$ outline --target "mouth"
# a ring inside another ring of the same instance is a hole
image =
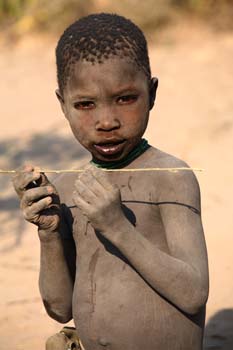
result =
[[[93,145],[96,150],[102,155],[107,156],[114,156],[119,154],[123,150],[126,140],[122,139],[124,140],[106,140],[106,142],[102,142]]]

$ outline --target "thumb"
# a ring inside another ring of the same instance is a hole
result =
[[[50,184],[50,181],[49,180],[45,174],[46,173],[41,172],[40,168],[38,167],[34,167],[34,171],[37,172],[41,173],[40,174],[40,178],[36,181],[39,187],[40,186],[46,186]]]

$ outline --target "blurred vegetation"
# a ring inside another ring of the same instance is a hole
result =
[[[96,12],[111,12],[121,14],[132,19],[145,31],[150,31],[160,27],[166,26],[179,16],[193,16],[198,18],[218,29],[233,29],[233,0],[148,0],[144,1],[138,0],[121,0],[117,2],[112,0],[9,0],[0,0],[0,29],[13,32],[19,37],[25,33],[37,31],[41,32],[56,33],[61,31],[73,21],[82,16]]]

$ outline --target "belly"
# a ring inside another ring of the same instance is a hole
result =
[[[95,350],[104,348],[116,350],[177,350],[201,350],[202,328],[195,322],[183,314],[154,291],[130,265],[119,257],[101,249],[97,248],[90,259],[84,259],[83,263],[80,261],[74,289],[73,304],[73,313],[74,321],[80,337],[86,350]]]

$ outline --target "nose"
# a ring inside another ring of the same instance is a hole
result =
[[[115,112],[114,108],[109,108],[105,107],[100,109],[98,115],[97,114],[96,126],[96,130],[99,131],[111,131],[120,128],[120,121],[116,114],[116,110]]]

